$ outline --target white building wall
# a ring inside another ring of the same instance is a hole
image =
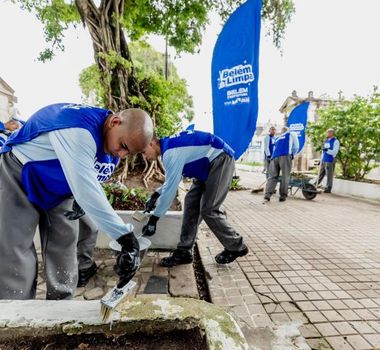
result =
[[[4,121],[8,120],[9,116],[9,102],[8,97],[0,92],[0,121],[4,122]]]

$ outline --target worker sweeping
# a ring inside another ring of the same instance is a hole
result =
[[[145,236],[155,235],[157,222],[167,211],[176,195],[178,186],[183,176],[193,178],[193,183],[185,198],[184,205],[184,212],[180,240],[176,249],[171,256],[162,259],[160,264],[165,267],[170,267],[181,264],[187,264],[193,261],[192,251],[200,222],[203,219],[224,247],[224,250],[215,257],[216,262],[220,264],[227,264],[248,253],[248,247],[244,244],[243,239],[227,221],[224,213],[220,208],[228,193],[235,168],[235,164],[233,156],[234,152],[221,138],[206,132],[188,130],[174,136],[161,139],[154,138],[143,154],[149,160],[154,160],[161,156],[165,170],[165,181],[162,187],[156,190],[147,203],[146,208],[147,213],[154,210],[143,230]]]
[[[63,214],[72,209],[72,195],[97,227],[119,242],[122,249],[116,260],[115,270],[121,278],[128,279],[132,278],[139,265],[139,244],[133,233],[133,225],[124,223],[111,207],[100,184],[111,176],[117,159],[143,151],[151,140],[153,132],[152,122],[147,113],[139,109],[129,109],[116,113],[95,107],[64,103],[59,103],[42,108],[30,117],[20,131],[9,137],[0,153],[0,268],[0,299],[28,299],[36,297],[37,259],[33,239],[38,224],[40,230],[42,251],[46,275],[47,299],[68,299],[73,296],[77,283],[78,274],[76,256],[76,249],[78,230],[78,220],[68,220]]]
[[[283,127],[280,134],[275,140],[274,148],[269,168],[270,175],[267,182],[264,198],[264,203],[269,202],[272,195],[274,193],[278,178],[281,171],[282,178],[280,188],[280,196],[279,201],[282,202],[286,201],[288,194],[290,176],[294,155],[297,154],[299,147],[299,142],[296,133],[290,132],[288,127]]]

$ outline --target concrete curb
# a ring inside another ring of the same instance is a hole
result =
[[[61,334],[91,334],[102,333],[109,335],[133,334],[137,332],[142,332],[146,334],[155,335],[176,330],[197,329],[205,336],[209,350],[249,350],[248,345],[241,330],[233,317],[222,309],[206,302],[187,298],[163,298],[137,297],[120,305],[117,311],[113,312],[111,322],[105,324],[101,321],[99,313],[100,305],[99,301],[37,301],[33,300],[19,301],[0,301],[0,341],[12,340],[22,337],[40,337]]]

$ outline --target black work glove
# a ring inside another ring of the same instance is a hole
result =
[[[157,222],[159,219],[159,217],[152,215],[151,215],[148,222],[145,226],[143,226],[142,232],[143,236],[153,236],[156,232],[156,226]]]
[[[71,211],[68,211],[64,213],[64,216],[70,220],[76,220],[80,218],[85,215],[85,213],[84,211],[75,200],[74,200]]]
[[[271,156],[267,156],[266,158],[269,162],[271,160]]]
[[[117,256],[116,260],[116,264],[114,267],[114,271],[119,275],[120,279],[128,280],[128,282],[132,279],[136,272],[140,264],[140,260],[139,249],[140,251],[139,243],[132,231],[118,238],[117,241],[121,246],[121,252]]]
[[[156,192],[154,192],[145,204],[145,208],[144,213],[149,213],[156,208],[156,203],[159,197],[160,197],[160,193]]]

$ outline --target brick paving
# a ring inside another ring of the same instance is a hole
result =
[[[297,196],[281,204],[275,196],[269,204],[262,205],[262,194],[252,194],[248,191],[230,192],[225,204],[229,220],[244,237],[251,253],[227,267],[217,265],[212,258],[223,248],[204,224],[198,239],[199,250],[205,267],[212,301],[216,304],[228,307],[247,324],[261,327],[285,324],[296,321],[303,325],[299,329],[312,349],[380,349],[380,206],[362,201],[331,195],[321,194],[311,202]],[[252,180],[261,183],[262,175],[246,172],[243,176],[243,185],[252,185]]]
[[[139,269],[133,279],[137,284],[133,294],[157,294],[158,292],[167,296],[199,298],[192,264],[188,265],[177,266],[171,269],[164,268],[159,265],[159,262],[162,257],[169,256],[167,252],[148,251],[145,256]],[[93,300],[100,299],[117,283],[118,279],[113,269],[115,262],[115,258],[113,252],[108,249],[95,249],[94,258],[98,266],[97,274],[91,278],[89,282],[85,287],[77,288],[74,299],[79,300]],[[36,299],[45,299],[46,295],[46,285],[42,266],[41,255],[39,252],[39,272]],[[153,285],[148,293],[146,289],[148,282],[152,278],[161,278],[160,285]]]

